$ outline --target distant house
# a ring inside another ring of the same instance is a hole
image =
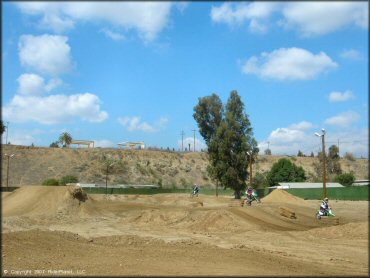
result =
[[[89,149],[90,147],[94,148],[94,141],[90,140],[72,140],[71,143],[71,145],[78,145],[79,148],[80,145],[84,145],[88,147]]]
[[[323,183],[318,183],[300,182],[280,182],[277,186],[273,186],[268,188],[277,189],[298,189],[317,188],[323,188]],[[340,188],[344,187],[344,186],[338,183],[336,183],[328,182],[330,183],[326,183],[326,187],[329,188]]]
[[[142,141],[138,142],[124,142],[116,144],[119,146],[120,149],[122,147],[128,149],[145,149],[145,143]]]

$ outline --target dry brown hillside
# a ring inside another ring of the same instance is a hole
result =
[[[32,185],[39,185],[48,178],[60,178],[67,175],[76,175],[81,183],[105,183],[104,165],[102,159],[103,155],[109,155],[116,159],[122,159],[122,163],[115,172],[109,175],[109,184],[161,184],[165,187],[182,187],[196,182],[203,186],[214,186],[207,173],[208,158],[206,153],[183,153],[148,150],[131,150],[96,148],[65,149],[55,148],[2,145],[2,154],[7,153],[16,154],[10,160],[9,186]],[[356,179],[368,179],[368,159],[357,159],[353,162],[342,158],[341,165],[343,172],[354,171]],[[261,155],[253,166],[253,173],[269,171],[274,163],[278,161],[283,156],[267,156]],[[314,174],[313,164],[316,158],[306,157],[289,157],[295,164],[303,167],[308,177]],[[2,186],[6,186],[7,158],[2,155]]]

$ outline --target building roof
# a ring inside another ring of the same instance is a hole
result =
[[[272,188],[291,189],[296,188],[296,189],[315,188],[323,188],[323,183],[316,183],[298,182],[280,182],[278,186],[273,186],[268,188]],[[326,183],[326,187],[329,188],[333,188],[344,187],[344,186],[338,183],[334,183],[328,182],[330,183]]]

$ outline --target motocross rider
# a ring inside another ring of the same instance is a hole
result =
[[[199,185],[195,183],[194,185],[193,194],[195,195],[199,193]]]
[[[254,190],[253,189],[251,186],[248,186],[246,191],[246,195],[249,196],[251,196],[252,195]]]
[[[329,201],[327,197],[325,197],[320,206],[320,214],[325,216],[325,214],[326,216],[330,208],[328,201]]]

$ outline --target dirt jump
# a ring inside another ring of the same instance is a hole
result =
[[[298,276],[369,276],[368,227],[368,201],[330,201],[337,217],[317,220],[315,214],[321,202],[301,199],[281,190],[275,190],[257,203],[253,202],[251,206],[240,207],[240,200],[236,200],[231,196],[217,196],[202,195],[192,198],[187,194],[123,195],[86,195],[77,187],[24,186],[10,193],[2,193],[2,271],[4,276],[52,276],[56,275],[71,276],[115,276],[145,275],[154,276],[214,275],[223,276]]]

